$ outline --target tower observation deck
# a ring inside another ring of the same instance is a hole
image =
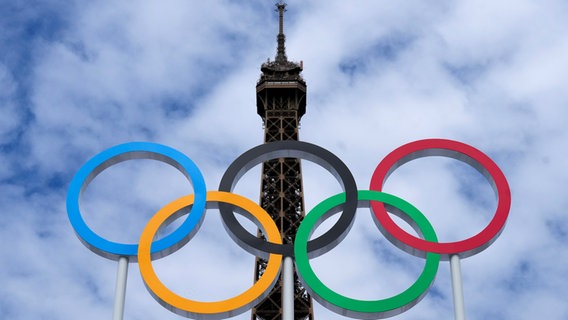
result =
[[[306,84],[301,75],[304,64],[288,61],[285,50],[285,36],[283,27],[286,4],[281,1],[276,5],[279,16],[279,32],[277,36],[277,53],[274,61],[267,61],[261,65],[261,74],[256,87],[256,96],[257,112],[263,120],[264,128],[264,143],[287,140],[299,140],[299,120],[306,112]],[[305,214],[304,207],[301,165],[300,160],[295,158],[281,158],[264,162],[262,166],[260,205],[267,211],[276,223],[280,231],[284,243],[293,243],[296,232]],[[282,319],[282,276],[268,297],[252,309],[251,319],[273,320]],[[294,319],[313,319],[312,300],[294,273]],[[254,275],[256,282],[266,269],[266,261],[257,257]]]

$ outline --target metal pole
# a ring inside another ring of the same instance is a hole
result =
[[[452,281],[453,298],[455,319],[458,320],[465,320],[465,311],[463,289],[461,271],[460,259],[458,255],[451,255],[450,258],[451,275]]]
[[[283,320],[294,320],[294,272],[293,261],[291,257],[285,257],[283,265],[283,273],[282,280],[283,278],[282,296],[282,300]]]
[[[119,258],[118,263],[117,278],[115,291],[115,295],[113,316],[113,320],[123,320],[124,309],[126,290],[127,277],[128,271],[128,258],[123,256]]]

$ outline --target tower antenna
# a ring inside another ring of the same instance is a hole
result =
[[[286,9],[287,4],[281,0],[276,4],[277,10],[279,13],[279,32],[277,36],[277,41],[278,45],[277,49],[276,62],[288,62],[285,50],[285,41],[284,26],[283,28],[284,22],[284,13]]]

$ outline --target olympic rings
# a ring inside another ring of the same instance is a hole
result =
[[[329,217],[345,203],[345,194],[343,193],[331,197],[320,203],[309,212],[302,222],[297,232],[294,248],[296,264],[299,276],[311,295],[323,305],[335,312],[354,318],[366,319],[371,318],[384,318],[396,315],[413,306],[423,298],[433,283],[441,257],[437,254],[431,253],[426,254],[426,263],[423,271],[414,284],[401,293],[389,298],[378,300],[356,300],[337,293],[325,285],[316,275],[310,265],[306,245],[309,238],[315,227]],[[404,200],[382,192],[372,191],[358,191],[359,206],[371,207],[369,202],[380,201],[399,211],[405,220],[410,220],[418,233],[423,235],[428,241],[436,242],[437,238],[433,227],[420,211]]]
[[[370,206],[379,224],[380,228],[388,239],[403,250],[414,255],[423,257],[425,253],[430,252],[440,253],[443,260],[449,260],[450,255],[457,254],[463,258],[471,256],[482,251],[491,245],[502,231],[508,215],[511,203],[510,190],[506,178],[497,165],[488,157],[480,151],[468,145],[456,141],[441,139],[427,139],[409,143],[394,150],[382,160],[373,173],[370,186],[371,190],[381,191],[385,181],[392,172],[405,163],[418,158],[430,156],[441,156],[453,158],[464,162],[472,166],[485,176],[493,188],[498,199],[498,205],[494,216],[489,224],[480,232],[472,237],[461,241],[442,243],[421,239],[414,236],[401,229],[391,218],[381,203],[375,202]]]
[[[267,266],[261,278],[250,288],[243,293],[230,299],[214,302],[201,302],[181,297],[170,290],[160,281],[155,273],[151,263],[151,253],[152,239],[161,225],[177,213],[192,205],[194,200],[193,194],[178,199],[170,203],[158,211],[150,220],[141,235],[138,253],[138,262],[141,274],[147,287],[155,299],[172,311],[186,317],[201,317],[205,316],[209,319],[220,319],[238,314],[247,310],[258,303],[267,296],[277,280],[282,260],[282,255],[270,254]],[[207,193],[207,209],[211,208],[212,202],[219,202],[228,203],[236,206],[255,217],[269,242],[279,244],[283,243],[278,228],[267,212],[262,209],[259,205],[244,197],[232,193],[211,191]],[[189,241],[189,237],[183,240]]]
[[[100,153],[91,159],[77,171],[70,185],[66,202],[68,217],[76,233],[80,239],[90,250],[104,257],[115,260],[122,256],[129,257],[132,261],[136,261],[138,248],[137,244],[122,244],[104,239],[89,228],[82,217],[79,206],[79,198],[88,185],[100,172],[113,165],[131,159],[152,159],[167,163],[176,168],[189,179],[193,186],[196,200],[191,212],[183,223],[173,232],[164,238],[156,240],[152,248],[153,253],[176,249],[180,240],[187,236],[202,220],[205,207],[206,191],[205,183],[202,174],[192,160],[178,151],[163,145],[144,142],[132,142],[115,146]]]
[[[227,169],[220,182],[219,190],[231,192],[237,181],[247,170],[262,162],[281,157],[300,158],[312,161],[320,165],[339,179],[346,194],[347,201],[343,209],[343,213],[335,225],[322,235],[308,242],[308,250],[313,258],[330,250],[345,237],[352,225],[357,205],[357,189],[355,181],[351,173],[344,163],[332,153],[318,146],[309,143],[298,141],[278,141],[260,145],[249,150],[236,159]],[[293,245],[276,245],[262,240],[246,231],[240,224],[227,206],[220,205],[219,209],[226,229],[234,240],[246,250],[257,256],[263,257],[268,253],[278,253],[288,256],[293,256],[294,252]]]
[[[124,256],[138,262],[143,280],[153,297],[171,311],[187,317],[216,319],[239,314],[264,299],[276,282],[284,256],[295,257],[299,278],[316,299],[333,311],[356,318],[384,318],[403,312],[420,301],[433,283],[440,260],[446,260],[455,253],[464,258],[476,254],[491,245],[501,233],[509,212],[511,202],[509,186],[502,172],[493,161],[480,151],[468,145],[455,141],[439,139],[428,139],[409,143],[394,150],[380,162],[372,176],[369,191],[358,191],[354,178],[344,163],[330,152],[316,145],[297,141],[278,141],[257,146],[245,152],[230,165],[221,180],[218,191],[207,191],[201,173],[193,161],[178,151],[159,144],[136,142],[119,145],[106,150],[95,156],[79,169],[71,182],[66,200],[69,219],[80,240],[95,253],[114,260]],[[402,199],[382,192],[383,185],[390,174],[404,163],[424,156],[446,156],[470,164],[485,176],[492,186],[498,198],[498,205],[493,219],[480,233],[468,239],[456,242],[440,243],[430,223],[420,211]],[[116,243],[102,238],[89,228],[81,216],[79,201],[81,193],[95,177],[106,168],[123,161],[140,158],[158,160],[174,166],[186,176],[193,186],[194,193],[173,201],[158,211],[150,220],[143,231],[138,245]],[[346,235],[353,223],[358,206],[370,207],[378,227],[387,239],[406,252],[426,259],[424,269],[415,283],[401,293],[386,299],[366,301],[345,297],[331,290],[317,278],[309,263],[309,259],[321,255],[335,247]],[[169,290],[158,278],[152,266],[152,260],[168,255],[187,243],[197,231],[203,219],[205,208],[218,207],[225,227],[232,239],[244,249],[257,256],[269,260],[261,279],[244,292],[232,298],[215,302],[199,302],[182,297]],[[294,243],[284,245],[279,231],[269,214],[255,203],[231,192],[239,178],[248,170],[258,164],[276,158],[300,158],[312,161],[322,166],[336,177],[345,192],[322,201],[300,223]],[[164,238],[152,241],[160,226],[184,214],[189,214],[178,228]],[[235,217],[234,212],[249,216],[263,232],[266,241],[247,232]],[[321,222],[341,210],[341,215],[335,225],[322,235],[310,241],[311,232]],[[396,225],[388,213],[396,214],[411,225],[421,237],[411,235]]]

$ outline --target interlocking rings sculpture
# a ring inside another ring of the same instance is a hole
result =
[[[235,160],[222,177],[218,191],[207,191],[202,175],[192,160],[174,149],[154,143],[135,142],[119,145],[106,150],[89,160],[77,173],[70,184],[67,200],[67,209],[70,221],[82,242],[95,253],[114,260],[124,257],[137,261],[145,284],[154,298],[173,312],[187,317],[217,319],[236,315],[249,309],[267,296],[278,278],[283,256],[294,257],[299,277],[312,296],[330,310],[355,318],[386,318],[407,310],[423,298],[433,283],[440,260],[448,260],[451,255],[458,255],[463,258],[479,253],[493,243],[502,231],[510,209],[511,199],[508,183],[498,166],[482,152],[466,144],[446,139],[426,139],[409,143],[394,150],[381,161],[372,176],[369,190],[359,190],[351,173],[342,161],[330,152],[313,144],[297,141],[281,141],[260,145],[249,150]],[[494,217],[480,233],[464,240],[446,243],[438,242],[435,232],[427,218],[414,206],[395,196],[382,192],[383,184],[391,173],[406,162],[426,156],[443,156],[463,161],[482,173],[494,189],[498,202]],[[150,219],[143,231],[138,244],[121,244],[104,239],[89,228],[82,218],[79,206],[79,197],[90,182],[103,170],[119,162],[141,158],[158,160],[172,165],[184,174],[193,186],[193,193],[173,201],[162,208]],[[370,207],[379,229],[387,239],[399,248],[413,255],[427,259],[424,268],[416,281],[400,294],[382,300],[358,300],[341,295],[328,288],[316,275],[310,266],[309,259],[324,254],[336,246],[350,230],[358,207]],[[213,302],[203,302],[187,299],[171,291],[159,280],[152,266],[152,260],[171,254],[188,242],[200,227],[206,209],[218,208],[225,227],[233,240],[246,251],[269,261],[261,278],[248,290],[230,299]],[[338,179],[344,191],[321,202],[310,211],[300,224],[293,244],[283,244],[277,227],[267,212],[254,202],[232,192],[239,178],[248,170],[261,162],[283,157],[307,159],[321,165]],[[262,231],[266,241],[251,234],[243,228],[235,217],[235,212],[250,217]],[[188,215],[175,231],[161,239],[153,240],[160,226],[184,215]],[[312,232],[324,220],[338,212],[342,214],[333,226],[321,236],[310,240]],[[389,214],[395,214],[413,226],[420,237],[407,233],[392,220]]]

